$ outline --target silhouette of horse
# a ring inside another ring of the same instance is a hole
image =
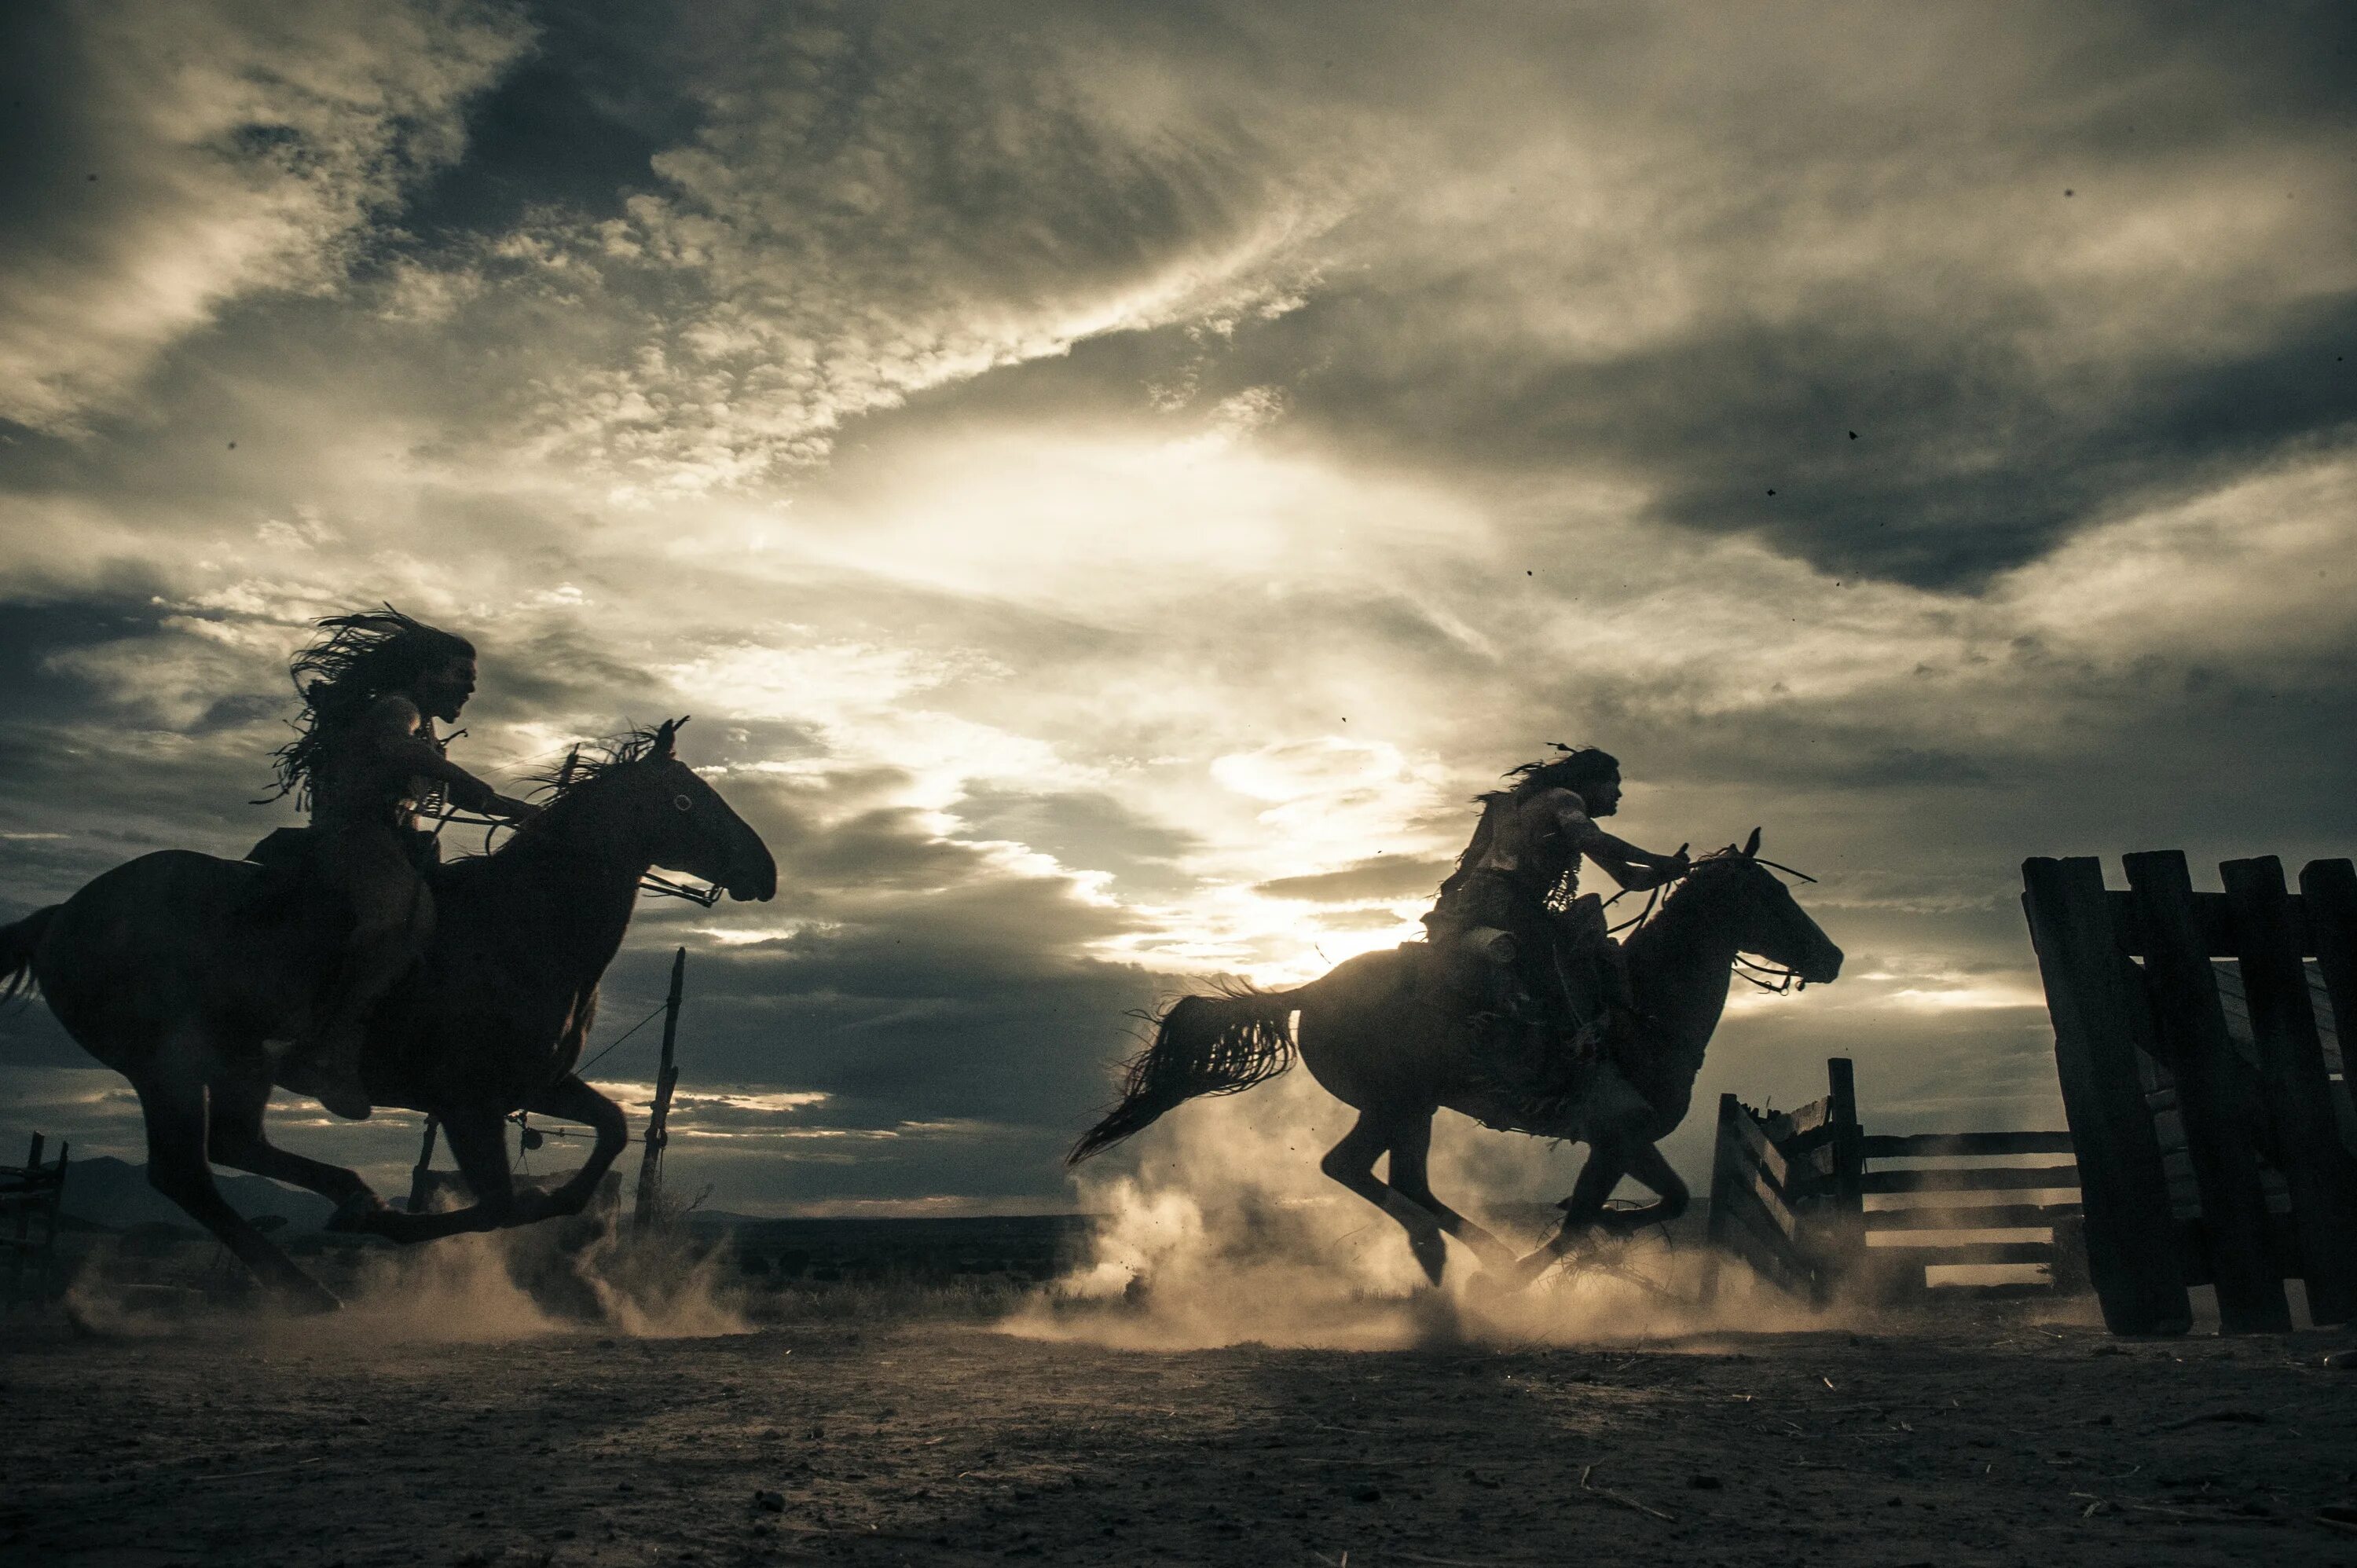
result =
[[[146,1126],[149,1178],[291,1305],[324,1311],[339,1304],[220,1196],[212,1163],[287,1182],[337,1201],[336,1227],[411,1242],[578,1213],[629,1139],[622,1110],[574,1075],[601,975],[621,944],[642,875],[656,865],[710,880],[739,900],[773,897],[777,869],[759,836],[673,751],[680,720],[635,735],[569,772],[545,810],[491,854],[454,863],[436,876],[437,924],[429,952],[373,1015],[361,1074],[373,1103],[423,1111],[439,1120],[477,1203],[451,1213],[413,1214],[385,1208],[356,1173],[276,1148],[262,1122],[288,1039],[298,1036],[324,966],[340,949],[334,925],[269,908],[264,866],[173,850],[146,854],[102,875],[69,899],[0,930],[0,1000],[37,984],[69,1034],[136,1089]],[[503,1120],[517,1110],[591,1126],[595,1148],[580,1170],[551,1193],[517,1193],[508,1165]]]
[[[1689,1192],[1655,1145],[1683,1120],[1740,954],[1756,954],[1803,984],[1834,981],[1844,956],[1758,854],[1758,830],[1746,844],[1705,857],[1625,945],[1641,1028],[1634,1049],[1580,1069],[1566,1092],[1538,1101],[1501,1084],[1487,1068],[1462,1002],[1436,982],[1438,956],[1421,942],[1357,956],[1309,984],[1281,992],[1236,985],[1222,994],[1183,996],[1162,1015],[1147,1049],[1127,1064],[1122,1101],[1077,1144],[1067,1163],[1078,1163],[1131,1135],[1189,1098],[1243,1090],[1286,1069],[1297,1053],[1322,1086],[1361,1114],[1320,1164],[1326,1175],[1383,1209],[1406,1230],[1414,1257],[1435,1285],[1444,1273],[1444,1234],[1456,1236],[1510,1284],[1527,1283],[1594,1227],[1620,1234],[1683,1213]],[[1433,1196],[1426,1173],[1433,1115],[1445,1106],[1495,1126],[1590,1145],[1556,1234],[1525,1258]],[[1652,1189],[1658,1200],[1632,1210],[1606,1210],[1605,1202],[1625,1175]],[[1388,1183],[1372,1175],[1375,1159],[1389,1151]],[[1286,1025],[1298,1011],[1297,1042]]]

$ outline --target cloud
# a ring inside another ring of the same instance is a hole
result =
[[[2344,606],[2357,460],[2351,414],[2345,18],[2319,7],[2222,22],[2173,12],[1763,7],[1730,18],[1526,6],[1028,7],[1015,19],[936,6],[609,4],[532,10],[201,11],[169,61],[113,10],[35,27],[33,116],[63,152],[10,170],[34,220],[0,239],[46,293],[0,293],[16,414],[0,450],[0,917],[57,899],[114,860],[169,843],[234,854],[292,808],[256,808],[309,618],[384,597],[478,637],[486,677],[458,756],[506,783],[626,723],[694,714],[683,746],[777,851],[780,899],[705,910],[651,903],[610,976],[597,1048],[659,1004],[670,949],[692,950],[687,1049],[699,1131],[673,1157],[715,1171],[732,1205],[1063,1201],[1054,1155],[1103,1097],[1133,1008],[1217,971],[1282,982],[1404,939],[1499,773],[1559,740],[1608,744],[1632,783],[1618,830],[1652,849],[1766,836],[1853,962],[1840,987],[1733,1007],[1702,1088],[1813,1098],[1828,1049],[1857,1054],[1878,1119],[2037,1115],[2051,1098],[2014,876],[2023,854],[2179,844],[2196,858],[2343,854],[2357,650]],[[75,1059],[38,1013],[0,1019],[9,1062]],[[648,1030],[597,1069],[642,1082]],[[184,285],[163,310],[134,284],[153,265]]]
[[[459,3],[314,5],[291,10],[224,2],[177,7],[168,28],[136,5],[17,9],[9,27],[6,91],[18,122],[0,214],[0,417],[41,430],[81,431],[93,413],[119,401],[163,349],[215,317],[225,303],[260,289],[317,295],[334,290],[367,239],[366,230],[421,173],[461,155],[463,103],[522,48],[524,31],[507,11]]]

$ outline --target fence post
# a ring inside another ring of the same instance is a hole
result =
[[[2055,1031],[2058,1076],[2079,1160],[2089,1267],[2107,1326],[2117,1334],[2182,1334],[2190,1327],[2190,1315],[2157,1135],[2136,1067],[2137,1011],[2147,1004],[2113,925],[2100,864],[2091,857],[2033,857],[2023,863],[2025,908]]]
[[[1867,1257],[1863,1204],[1863,1128],[1857,1108],[1852,1059],[1838,1057],[1828,1058],[1829,1186],[1832,1214],[1826,1227],[1830,1244],[1826,1256],[1839,1260],[1843,1272],[1864,1269],[1872,1262]],[[1818,1294],[1821,1305],[1830,1292],[1821,1273]],[[1869,1280],[1869,1288],[1879,1289],[1880,1281]]]
[[[2231,1043],[2207,945],[2198,933],[2188,864],[2179,851],[2133,853],[2124,857],[2145,956],[2144,975],[2152,1000],[2158,1052],[2176,1083],[2190,1160],[2200,1195],[2211,1276],[2216,1289],[2222,1331],[2231,1333],[2289,1332],[2288,1303],[2266,1251],[2266,1210],[2255,1133],[2259,1109],[2255,1086]]]
[[[1700,1284],[1700,1304],[1708,1308],[1717,1299],[1728,1203],[1725,1189],[1728,1182],[1732,1118],[1745,1114],[1736,1094],[1721,1094],[1714,1146],[1703,1273]]]
[[[2357,1312],[2357,1164],[2340,1142],[2302,959],[2303,944],[2277,858],[2266,856],[2222,864],[2233,933],[2258,1054],[2261,1081],[2292,1204],[2295,1236],[2312,1321],[2320,1326],[2348,1322]]]

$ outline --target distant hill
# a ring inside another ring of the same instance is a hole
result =
[[[61,1207],[67,1216],[115,1230],[148,1223],[165,1223],[197,1230],[196,1221],[148,1185],[146,1167],[110,1156],[70,1160]],[[216,1184],[230,1205],[249,1219],[275,1214],[287,1219],[290,1230],[304,1231],[318,1230],[333,1212],[333,1205],[322,1197],[255,1176],[215,1170]]]

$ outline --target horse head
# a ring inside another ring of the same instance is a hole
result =
[[[1838,977],[1844,954],[1798,903],[1777,871],[1783,868],[1758,857],[1761,833],[1756,827],[1742,846],[1733,845],[1696,861],[1682,891],[1684,901],[1701,900],[1732,937],[1738,952],[1756,956],[1803,984],[1830,983]]]
[[[675,757],[675,734],[688,721],[684,716],[633,737],[580,782],[595,786],[576,792],[593,796],[615,830],[628,834],[649,865],[694,876],[720,886],[735,900],[770,900],[777,890],[776,863],[759,836],[705,780]],[[577,761],[567,763],[568,776],[582,766]]]

